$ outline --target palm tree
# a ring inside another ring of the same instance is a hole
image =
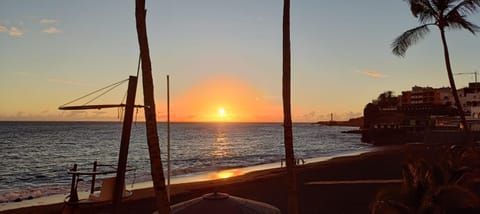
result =
[[[293,147],[292,118],[291,120],[291,60],[290,37],[290,0],[284,0],[283,21],[283,74],[282,91],[283,103],[284,125],[284,143],[288,185],[288,213],[293,214],[298,212],[298,206],[296,182],[295,167],[295,159]]]
[[[154,97],[153,81],[151,69],[151,63],[149,53],[148,41],[146,27],[146,19],[145,0],[136,0],[136,22],[142,69],[143,87],[145,110],[146,127],[147,141],[150,159],[151,171],[154,190],[156,198],[155,202],[158,212],[162,214],[167,214],[171,213],[165,183],[165,178],[161,159],[156,117]]]
[[[463,109],[459,99],[452,71],[447,43],[446,41],[445,30],[450,29],[464,29],[470,31],[473,35],[480,30],[480,27],[472,23],[466,19],[467,16],[477,11],[480,6],[480,0],[408,0],[412,14],[416,17],[421,25],[412,29],[408,30],[394,40],[391,45],[393,54],[403,57],[409,47],[421,39],[430,31],[429,26],[437,26],[440,32],[444,53],[445,63],[449,81],[455,101],[456,106],[461,119],[461,123],[467,133],[469,132],[469,128],[467,125]]]
[[[376,101],[379,106],[382,107],[388,107],[397,106],[398,104],[398,97],[394,95],[395,94],[391,91],[387,91],[379,95]]]

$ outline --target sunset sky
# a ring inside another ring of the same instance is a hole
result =
[[[171,76],[171,114],[174,121],[282,122],[281,73],[282,8],[283,0],[147,0],[147,27],[154,78],[158,117],[165,121],[166,107],[166,74]],[[102,87],[136,74],[139,51],[135,25],[134,0],[69,1],[59,0],[1,0],[0,8],[0,120],[116,120],[120,112],[116,109],[67,112],[57,110],[58,106]],[[439,32],[434,27],[426,38],[408,50],[405,58],[395,57],[390,50],[390,44],[394,38],[406,30],[419,25],[403,0],[351,0],[337,1],[315,0],[292,0],[291,5],[292,69],[292,110],[294,122],[309,122],[329,119],[332,112],[337,120],[360,116],[365,105],[384,91],[391,90],[398,94],[416,85],[437,87],[448,86]],[[464,31],[449,31],[447,35],[454,72],[480,72],[480,37]],[[120,103],[127,89],[125,85],[97,102],[108,103]],[[463,87],[474,80],[473,75],[457,75],[457,87]],[[480,14],[468,19],[479,25]],[[141,89],[136,102],[142,103]]]

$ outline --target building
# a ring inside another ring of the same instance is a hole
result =
[[[402,92],[401,101],[401,105],[441,105],[443,104],[441,94],[439,89],[435,89],[431,87],[424,87],[414,86],[411,91],[406,91]]]
[[[375,100],[364,108],[364,123],[362,137],[362,141],[376,145],[382,145],[409,142],[458,142],[467,140],[463,133],[458,110],[457,110],[451,89],[446,87],[441,88],[423,87],[415,86],[409,91],[403,91],[400,96],[393,96],[391,92],[386,92],[382,94]],[[470,130],[479,132],[475,135],[475,139],[480,140],[480,83],[470,83],[468,87],[457,90],[459,97],[460,104],[462,105]]]

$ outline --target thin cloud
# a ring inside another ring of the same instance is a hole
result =
[[[57,23],[57,20],[51,19],[41,19],[40,22],[42,24],[52,24]]]
[[[364,75],[376,78],[383,78],[387,76],[383,74],[382,73],[370,70],[366,71],[356,71],[354,72],[362,74]]]
[[[62,31],[55,27],[50,27],[42,31],[45,33],[50,34],[56,34],[61,32]]]
[[[24,34],[21,30],[16,27],[11,27],[9,28],[5,26],[0,25],[0,33],[6,33],[10,36],[15,37],[20,37],[24,35]]]
[[[24,35],[24,33],[22,31],[15,27],[11,27],[8,31],[8,34],[13,37],[20,37]]]

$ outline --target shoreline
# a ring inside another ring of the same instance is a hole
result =
[[[321,158],[323,161],[315,162],[307,161],[306,165],[299,165],[296,170],[299,183],[299,189],[303,192],[313,190],[318,189],[316,185],[310,185],[306,188],[307,183],[322,180],[369,179],[397,179],[401,176],[400,169],[401,155],[406,146],[397,146],[393,147],[379,147],[366,152],[357,152],[357,154],[344,155],[327,158]],[[213,191],[219,191],[228,193],[237,196],[265,202],[278,207],[284,211],[284,201],[286,196],[282,187],[285,183],[284,168],[278,168],[263,169],[250,171],[240,175],[223,179],[198,181],[194,182],[172,184],[171,188],[172,204],[176,203],[194,198]],[[11,203],[0,207],[0,213],[28,213],[34,210],[39,213],[60,213],[63,206],[63,200],[67,194],[51,196]],[[149,209],[153,209],[153,198],[154,194],[151,186],[138,186],[133,189],[133,196],[126,199],[122,206],[133,207],[137,208],[141,205],[146,212],[150,212]],[[371,165],[378,164],[384,165],[387,163],[391,165],[384,170],[362,171],[362,169],[375,168]],[[92,206],[84,209],[96,212],[98,210],[107,209],[105,203],[102,207]],[[366,186],[365,184],[347,185],[350,186]],[[376,191],[369,191],[370,196]],[[342,187],[342,185],[332,185],[330,186]],[[383,161],[376,161],[380,157]],[[135,213],[126,211],[126,213]],[[341,176],[343,174],[349,176]]]
[[[218,180],[229,179],[241,176],[245,176],[251,173],[268,170],[278,170],[284,168],[283,162],[271,162],[273,163],[268,163],[236,168],[232,168],[221,170],[200,172],[176,176],[171,178],[171,185],[185,184],[203,182],[213,182]],[[0,212],[11,210],[20,209],[32,206],[47,206],[62,203],[64,199],[68,196],[69,192],[64,192],[66,193],[42,196],[34,198],[26,198],[16,202],[12,201],[3,203],[0,203]],[[336,155],[308,158],[305,159],[301,158],[297,158],[304,161],[304,164],[299,164],[299,166],[324,162],[337,158],[358,156],[362,154],[376,151],[378,148],[372,148],[368,149],[365,149],[361,151],[349,152],[341,153]],[[133,184],[133,188],[130,184],[126,185],[127,190],[134,191],[144,189],[153,188],[153,184],[151,180],[149,181],[143,181]],[[87,191],[79,191],[78,193],[80,199],[87,199],[89,194]]]

